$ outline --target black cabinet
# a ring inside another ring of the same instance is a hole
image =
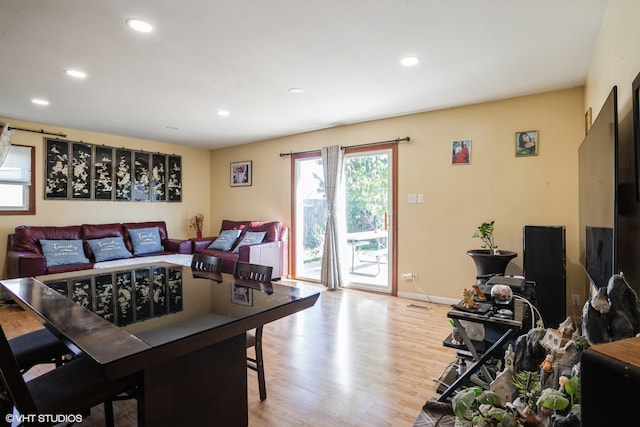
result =
[[[527,281],[532,281],[536,283],[535,291],[537,307],[541,314],[546,326],[555,328],[566,319],[566,273],[565,226],[541,226],[525,225],[523,232],[523,272]]]

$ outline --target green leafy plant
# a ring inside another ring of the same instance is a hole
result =
[[[488,249],[493,252],[497,251],[498,246],[495,243],[493,237],[494,227],[495,221],[493,220],[490,222],[484,222],[476,228],[472,236],[474,238],[480,238],[482,242],[482,247]]]
[[[494,427],[516,427],[528,424],[527,416],[516,409],[515,401],[506,405],[502,405],[499,396],[495,393],[476,386],[461,390],[452,398],[452,409],[456,416],[471,421],[473,426]],[[564,384],[563,391],[550,388],[541,390],[539,373],[534,372],[518,372],[514,379],[514,384],[526,406],[538,410],[539,421],[555,413],[559,416],[581,418],[579,399],[580,399],[580,382],[578,377],[572,377]]]
[[[461,418],[470,419],[474,426],[478,425],[508,427],[518,427],[518,414],[515,409],[502,407],[500,397],[492,391],[484,390],[480,387],[470,387],[459,392],[453,397],[452,402],[453,411],[456,416]]]

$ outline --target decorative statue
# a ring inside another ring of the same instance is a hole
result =
[[[548,354],[543,361],[540,366],[543,372],[548,372],[552,371],[553,367],[554,356],[552,354]]]
[[[596,296],[586,303],[583,310],[583,333],[591,343],[602,343],[632,337],[640,333],[640,304],[637,294],[629,285],[622,274],[610,277],[607,288],[599,288]]]
[[[600,288],[595,297],[585,303],[583,310],[583,335],[592,343],[601,343],[610,341],[609,324],[608,313],[610,309],[609,301],[606,292],[606,288]]]
[[[640,332],[640,308],[637,294],[630,286],[623,275],[615,275],[610,278],[607,288],[607,292],[611,306],[612,314],[610,323],[612,340],[622,339],[634,336]]]
[[[472,309],[476,307],[476,304],[473,299],[473,292],[465,288],[463,291],[463,306],[469,309]]]

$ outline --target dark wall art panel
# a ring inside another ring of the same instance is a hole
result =
[[[149,201],[150,184],[149,171],[149,163],[150,156],[148,153],[140,152],[134,152],[134,171],[133,196],[135,201]]]
[[[81,143],[73,143],[72,146],[71,169],[72,172],[71,177],[72,199],[91,199],[91,176],[92,154],[92,145]]]
[[[45,140],[45,199],[68,199],[69,153],[70,145],[69,141],[59,140]]]
[[[114,176],[113,148],[107,147],[96,147],[95,151],[94,176],[94,199],[99,200],[113,200]]]
[[[83,142],[74,142],[65,140],[44,138],[45,148],[45,199],[128,201],[182,202],[182,160],[180,156],[110,147],[102,145],[98,146]]]
[[[175,202],[180,202],[182,194],[182,168],[181,157],[177,156],[169,156],[168,161],[168,181],[167,185],[168,197],[168,201]]]

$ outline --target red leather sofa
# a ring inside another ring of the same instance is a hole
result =
[[[177,253],[192,254],[192,243],[188,240],[169,239],[165,221],[153,221],[151,222],[96,224],[89,224],[66,226],[17,226],[14,234],[9,234],[7,248],[7,278],[27,277],[73,271],[92,269],[95,263],[95,258],[87,241],[93,239],[97,239],[109,237],[122,237],[127,250],[133,254],[133,249],[129,231],[142,228],[158,227],[161,243],[164,251],[140,256],[160,255]],[[40,239],[53,240],[82,240],[85,254],[90,263],[53,266],[48,268],[40,243]]]
[[[193,253],[200,253],[215,256],[223,260],[222,272],[227,273],[232,273],[236,262],[240,261],[273,266],[272,281],[288,276],[288,227],[282,226],[280,221],[263,222],[259,221],[241,221],[223,220],[221,225],[220,232],[224,230],[240,230],[241,234],[228,252],[216,249],[208,249],[208,246],[219,236],[191,239],[193,246]],[[265,232],[265,236],[261,243],[239,246],[238,251],[234,252],[235,247],[240,243],[247,232]]]

